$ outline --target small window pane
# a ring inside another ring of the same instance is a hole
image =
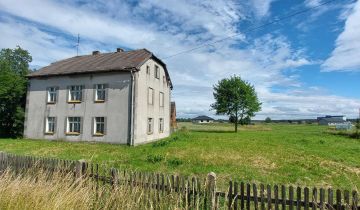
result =
[[[97,84],[96,87],[96,91],[95,95],[96,93],[95,100],[98,101],[105,101],[106,90],[105,85],[106,84]]]
[[[149,76],[150,72],[150,66],[146,66],[146,72]]]
[[[163,118],[160,118],[159,121],[159,131],[161,134],[164,130],[164,122]]]
[[[82,99],[82,86],[70,86],[70,101],[81,101]]]
[[[154,92],[155,91],[151,88],[148,88],[148,104],[153,104]]]
[[[154,133],[153,132],[153,118],[148,118],[148,125],[147,130],[148,134]]]
[[[55,117],[47,117],[46,128],[46,133],[54,133],[55,131]]]
[[[48,98],[47,102],[50,103],[55,103],[56,101],[57,94],[56,87],[51,87],[49,88],[48,89],[48,96],[47,100]]]
[[[160,99],[159,103],[162,108],[164,105],[164,93],[162,92],[160,92],[159,97],[159,101]]]
[[[159,68],[156,64],[155,67],[155,78],[159,79],[160,77],[160,73]]]
[[[81,117],[68,117],[68,127],[67,131],[71,133],[80,133],[81,129]]]
[[[95,117],[94,128],[94,134],[99,134],[104,135],[105,133],[105,118],[103,117]]]

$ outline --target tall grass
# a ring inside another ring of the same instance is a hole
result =
[[[40,170],[38,171],[24,172],[19,175],[17,175],[10,170],[5,170],[0,176],[0,209],[22,210],[31,209],[124,209],[183,209],[184,205],[183,196],[173,193],[163,195],[151,189],[136,188],[132,188],[128,186],[115,186],[98,184],[91,178],[81,177],[83,178],[74,178],[73,173],[65,174],[61,172],[49,173]]]

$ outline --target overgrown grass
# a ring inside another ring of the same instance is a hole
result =
[[[108,185],[98,185],[90,178],[85,177],[75,179],[72,173],[64,174],[59,171],[51,174],[41,171],[24,172],[20,175],[16,175],[7,169],[0,177],[0,209],[7,210],[28,210],[69,209],[87,210],[90,209],[96,210],[101,209],[186,209],[180,193],[174,193],[162,194],[154,190],[120,185],[115,187]]]
[[[233,125],[225,123],[206,125],[201,125],[189,123],[179,123],[179,128],[184,127],[181,131],[174,134],[170,137],[155,143],[133,147],[96,143],[74,143],[58,141],[26,140],[0,139],[0,150],[11,153],[79,160],[83,159],[99,163],[106,163],[116,167],[142,171],[174,173],[185,175],[195,175],[203,177],[210,171],[217,173],[219,186],[224,189],[229,179],[240,181],[259,182],[273,184],[291,184],[305,186],[320,186],[347,189],[360,189],[360,141],[342,136],[330,134],[326,126],[287,124],[261,124],[241,127],[238,133],[233,133]]]

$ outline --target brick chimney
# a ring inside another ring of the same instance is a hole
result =
[[[116,52],[124,52],[124,49],[120,48],[118,48],[117,47]]]
[[[100,54],[100,51],[94,51],[93,50],[92,55],[96,55]]]

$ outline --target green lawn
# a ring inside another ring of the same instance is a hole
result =
[[[84,159],[104,163],[118,167],[144,171],[176,173],[187,175],[195,174],[202,176],[213,170],[218,176],[218,182],[222,185],[230,179],[255,182],[286,184],[292,184],[304,186],[331,186],[344,189],[355,189],[360,190],[360,141],[345,137],[328,133],[327,127],[312,125],[292,125],[280,124],[256,125],[241,127],[238,133],[233,133],[233,126],[228,124],[196,125],[189,123],[179,123],[179,127],[187,127],[186,131],[181,131],[160,142],[134,147],[96,143],[73,143],[57,141],[0,139],[0,150],[13,153],[39,156],[56,157],[64,159]]]

